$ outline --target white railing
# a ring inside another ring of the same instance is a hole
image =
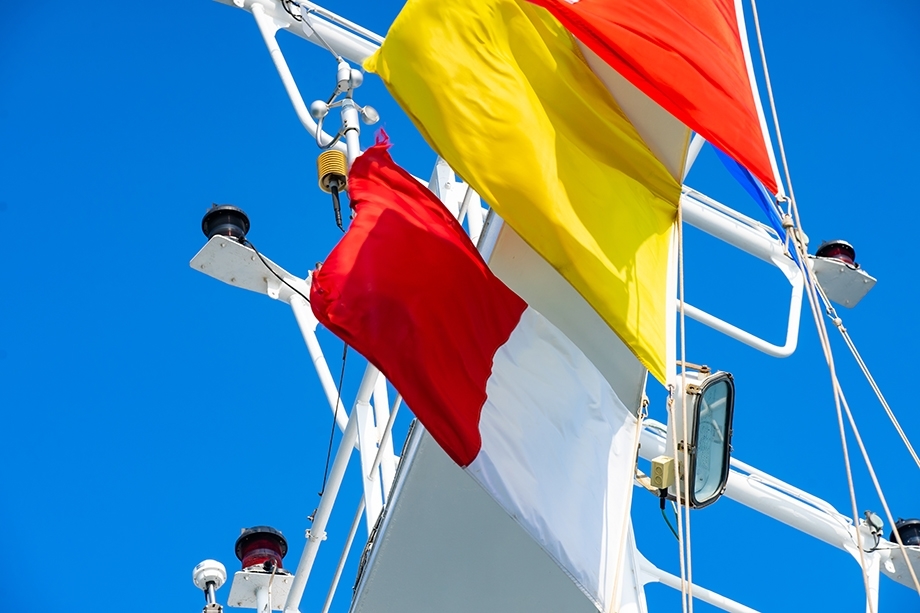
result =
[[[684,303],[684,311],[687,316],[773,357],[787,357],[795,351],[797,344],[804,286],[804,279],[797,265],[785,252],[785,246],[771,229],[748,217],[742,215],[706,196],[689,188],[685,188],[681,197],[683,219],[689,224],[778,268],[791,284],[791,294],[785,342],[781,346],[765,340],[688,303]]]

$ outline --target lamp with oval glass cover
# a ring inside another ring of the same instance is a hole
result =
[[[712,373],[705,367],[698,372],[687,372],[687,394],[681,393],[679,381],[676,395],[674,427],[669,429],[668,451],[673,449],[670,436],[676,437],[678,442],[678,453],[677,462],[678,472],[677,483],[671,486],[669,493],[672,498],[679,491],[683,492],[685,452],[682,401],[686,398],[687,437],[689,441],[686,455],[689,478],[689,495],[681,495],[682,500],[692,508],[702,508],[716,501],[723,493],[728,479],[730,459],[734,394],[734,385],[732,375],[726,372]]]

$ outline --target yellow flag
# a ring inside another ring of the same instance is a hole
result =
[[[528,244],[561,273],[610,326],[658,380],[665,382],[668,319],[674,307],[666,303],[669,251],[681,188],[651,151],[587,64],[568,31],[544,9],[516,0],[409,0],[392,26],[381,48],[364,63],[367,70],[378,74],[430,144]]]

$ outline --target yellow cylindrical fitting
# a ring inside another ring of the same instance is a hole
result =
[[[327,193],[331,193],[331,186],[336,185],[338,191],[344,190],[347,182],[347,162],[345,154],[339,150],[330,149],[320,154],[317,159],[319,182],[320,189]]]

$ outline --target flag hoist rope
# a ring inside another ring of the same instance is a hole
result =
[[[679,563],[680,569],[681,591],[682,612],[687,613],[687,594],[688,596],[686,569],[686,560],[684,554],[684,526],[682,510],[681,498],[679,494],[679,484],[674,484],[678,489],[678,494],[675,498],[675,502],[677,523],[677,537],[679,548]],[[676,424],[676,417],[674,409],[674,384],[668,385],[668,398],[667,402],[668,420],[669,424]],[[678,446],[676,433],[673,433],[671,437],[672,447],[671,452],[676,460],[679,456]],[[680,478],[678,474],[677,479]]]
[[[630,511],[634,486],[631,478],[626,485],[626,491],[623,496],[625,511],[620,529],[616,564],[614,571],[614,582],[611,596],[606,608],[607,611],[619,612],[621,596],[621,578],[623,574],[623,561],[626,550],[630,532]],[[637,462],[644,419],[647,417],[647,403],[643,402],[637,412],[637,420],[632,448],[632,460],[634,466]]]
[[[789,193],[789,208],[795,215],[795,223],[787,213],[784,223],[787,234],[792,234],[792,243],[798,254],[798,264],[806,282],[808,300],[831,379],[835,406],[853,520],[854,531],[863,583],[868,605],[869,613],[876,613],[870,597],[870,589],[865,552],[860,525],[860,520],[843,416],[841,395],[842,391],[837,381],[835,364],[823,317],[819,314],[814,280],[807,265],[808,259],[807,251],[800,228],[801,224],[794,203],[794,194],[788,171],[788,165],[779,131],[775,106],[766,65],[756,8],[755,0],[751,0],[754,6],[755,26],[764,67],[769,99],[773,116]]]
[[[686,363],[687,365],[685,326],[684,261],[683,228],[682,206],[678,202],[677,218],[678,276],[681,370],[681,403],[683,430],[683,469],[678,471],[677,479],[683,479],[683,488],[678,482],[676,499],[678,524],[678,537],[680,557],[682,610],[686,613],[693,613],[692,583],[692,557],[690,531],[690,510],[689,505],[681,503],[681,489],[686,497],[689,492],[689,443],[687,428],[686,385]],[[673,386],[669,386],[668,410],[670,423],[676,424],[673,406]],[[672,435],[673,456],[677,462],[679,451],[677,441],[677,432]]]
[[[689,471],[690,462],[689,455],[690,439],[688,433],[687,404],[687,389],[686,370],[687,366],[686,341],[685,293],[684,270],[684,248],[682,206],[678,203],[678,250],[680,314],[681,387],[682,433],[684,443],[683,448],[683,470],[681,471],[683,480],[684,502],[683,508],[685,517],[685,542],[683,546],[683,554],[686,559],[686,596],[688,613],[693,613],[692,543],[691,538],[690,507],[688,503],[690,490]]]
[[[843,418],[844,408],[876,490],[888,520],[894,528],[894,521],[847,402],[837,377],[832,350],[824,318],[820,315],[818,286],[807,264],[807,251],[801,231],[801,220],[794,193],[766,60],[756,1],[751,0],[752,9],[767,91],[789,194],[787,215],[783,225],[793,236],[792,241],[799,255],[799,266],[807,282],[807,295],[830,373],[832,384],[854,520],[854,527],[864,583],[870,612],[874,613],[866,569],[866,564],[854,487]],[[920,593],[920,584],[906,551],[901,537],[897,530],[892,530],[917,592]]]
[[[684,469],[678,478],[683,478],[683,490],[685,494],[689,491],[689,454],[686,399],[686,351],[684,294],[682,211],[678,203],[676,228],[678,241],[678,280],[681,359],[681,373],[683,432],[683,463]],[[690,531],[689,506],[681,503],[681,488],[678,484],[675,500],[677,509],[678,531],[682,611],[686,613],[693,611],[692,590],[692,565],[690,551]],[[629,532],[629,516],[627,512],[621,527],[613,589],[607,611],[618,611],[621,597],[621,586],[622,564]],[[644,403],[639,409],[637,416],[636,434],[633,446],[634,459],[638,457],[639,444],[643,421],[648,414]],[[674,399],[674,387],[672,383],[668,388],[667,408],[669,423],[675,424]],[[679,456],[676,432],[672,437],[673,453],[675,461]],[[631,482],[625,500],[630,501],[633,487]],[[627,509],[632,505],[627,501]]]
[[[887,519],[891,525],[895,525],[894,520],[847,401],[837,376],[833,355],[825,323],[818,310],[818,285],[807,269],[805,247],[798,235],[794,241],[800,256],[800,267],[808,282],[808,297],[830,372],[848,481],[854,522],[854,528],[866,592],[868,597],[869,591],[867,568],[862,541],[862,533],[859,529],[860,523],[856,501],[843,417],[844,411],[851,427]],[[916,590],[920,595],[920,584],[906,551],[901,536],[897,530],[892,531],[905,561]],[[869,612],[874,613],[874,607],[869,599]]]

